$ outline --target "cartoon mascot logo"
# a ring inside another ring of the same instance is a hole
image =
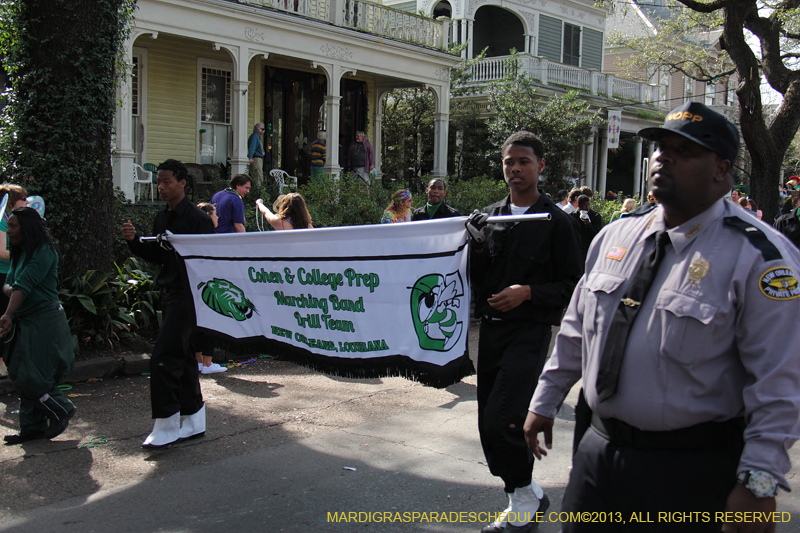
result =
[[[463,285],[460,273],[456,271],[445,276],[438,274],[429,274],[419,278],[411,289],[411,307],[412,317],[421,348],[428,350],[443,351],[448,351],[456,344],[462,334],[463,323],[457,320],[457,314],[455,309],[460,307],[463,290]]]
[[[232,318],[238,321],[243,321],[252,317],[253,313],[259,314],[253,303],[246,298],[243,291],[238,287],[232,283],[226,280],[216,278],[207,282],[201,282],[198,286],[198,290],[202,289],[201,297],[204,303],[212,310],[224,316]]]

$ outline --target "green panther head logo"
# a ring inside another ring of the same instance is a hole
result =
[[[253,303],[245,297],[244,292],[238,287],[232,283],[226,280],[215,278],[212,281],[198,283],[198,290],[202,288],[201,296],[204,303],[212,310],[224,316],[232,318],[238,321],[243,321],[252,317],[253,313],[259,314]]]
[[[411,311],[415,329],[421,348],[428,350],[443,351],[448,351],[458,342],[463,329],[463,323],[457,320],[457,314],[454,308],[459,308],[463,294],[463,285],[460,273],[456,271],[445,276],[438,274],[429,274],[419,278],[411,289]]]

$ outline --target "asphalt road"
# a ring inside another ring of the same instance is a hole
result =
[[[229,531],[392,532],[478,532],[486,515],[504,509],[506,500],[501,483],[488,473],[478,439],[475,376],[441,391],[401,378],[359,380],[330,377],[290,364],[265,358],[201,380],[209,414],[207,436],[160,451],[145,451],[139,446],[150,430],[148,377],[141,376],[78,384],[69,393],[80,411],[66,432],[53,441],[34,441],[18,446],[0,446],[0,532],[225,532]],[[570,468],[574,390],[556,422],[555,446],[548,457],[535,467],[534,476],[552,498],[551,511],[557,513]],[[779,525],[778,531],[800,531],[800,502],[794,494],[781,494],[778,509],[789,512],[790,523]],[[0,396],[0,433],[17,431],[16,396]],[[560,530],[558,523],[543,523],[539,531],[550,533]],[[477,334],[469,332],[473,356]]]

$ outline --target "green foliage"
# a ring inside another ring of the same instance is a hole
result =
[[[130,336],[131,331],[138,327],[147,328],[154,324],[158,316],[159,298],[152,277],[142,269],[140,263],[134,258],[129,258],[121,267],[117,265],[115,273],[107,273],[95,270],[90,270],[81,275],[69,277],[63,280],[59,292],[59,298],[67,316],[76,349],[81,345],[112,348],[123,338]]]
[[[414,176],[420,176],[431,171],[433,167],[434,127],[434,98],[427,89],[413,89],[397,89],[387,94],[384,102],[382,156],[382,170],[388,176],[396,180],[407,180]]]
[[[23,185],[29,193],[43,196],[47,203],[48,225],[61,247],[61,272],[68,275],[94,268],[105,270],[111,267],[113,189],[111,177],[111,145],[112,121],[115,109],[115,74],[120,71],[118,61],[122,45],[129,31],[135,0],[7,0],[0,3],[0,52],[13,85],[6,94],[7,104],[0,119],[0,167],[6,178]]]
[[[475,209],[479,210],[504,198],[508,193],[507,184],[502,180],[497,180],[484,176],[480,176],[469,179],[461,180],[454,180],[448,183],[447,195],[445,201],[464,215],[468,215]]]
[[[390,202],[392,191],[385,188],[380,181],[374,180],[368,188],[358,180],[354,180],[344,176],[340,180],[330,175],[325,175],[304,185],[300,186],[299,191],[303,196],[312,218],[314,227],[346,226],[379,223],[383,212]]]
[[[596,193],[591,202],[591,209],[597,211],[601,216],[604,224],[608,224],[611,220],[613,213],[621,211],[623,199],[611,200],[600,199],[598,194]]]
[[[669,16],[657,19],[658,31],[657,35],[637,36],[627,34],[618,30],[609,32],[607,44],[633,49],[636,53],[619,58],[617,63],[628,78],[647,81],[653,77],[659,67],[666,67],[669,73],[680,72],[698,81],[713,82],[734,72],[727,53],[716,48],[719,36],[716,31],[723,26],[722,10],[708,13],[701,13],[687,8],[675,0],[669,0],[662,8],[669,11]],[[632,9],[621,6],[626,16],[639,17]]]
[[[112,256],[114,264],[123,264],[131,253],[126,241],[121,237],[121,226],[125,222],[130,220],[140,235],[150,235],[156,213],[163,208],[163,205],[151,205],[135,204],[128,199],[120,189],[116,189],[114,196],[113,217],[114,215]]]
[[[589,103],[581,99],[575,90],[562,95],[555,95],[544,98],[531,80],[521,69],[521,59],[515,51],[506,61],[507,74],[502,80],[489,84],[489,102],[494,115],[489,121],[489,141],[497,153],[508,136],[517,131],[526,130],[538,135],[544,143],[546,164],[545,175],[557,188],[561,187],[560,181],[569,171],[568,163],[573,159],[576,148],[583,145],[591,127],[602,124],[598,113],[589,113]],[[491,160],[499,169],[500,157]]]

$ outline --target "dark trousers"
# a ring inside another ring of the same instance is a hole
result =
[[[478,358],[478,423],[482,447],[491,473],[503,479],[507,493],[531,483],[534,457],[524,441],[523,425],[528,412],[528,407],[547,356],[551,335],[551,326],[519,321],[510,322],[485,320],[481,322]]]
[[[569,522],[562,524],[562,533],[592,532],[719,532],[723,524],[715,521],[715,513],[724,511],[727,498],[736,483],[736,472],[743,445],[734,441],[726,448],[666,450],[662,449],[638,449],[616,446],[598,434],[593,428],[589,428],[579,444],[561,507],[561,512],[599,512],[612,513],[616,523],[589,523]],[[630,520],[634,514],[641,520],[650,520],[653,522],[638,522]],[[623,525],[618,522],[617,518],[627,522]]]
[[[169,292],[161,291],[162,322],[150,363],[150,374],[152,418],[167,418],[178,412],[182,415],[191,415],[202,409],[203,403],[199,380],[199,371],[190,339],[195,323],[195,314],[191,295],[187,292]]]

